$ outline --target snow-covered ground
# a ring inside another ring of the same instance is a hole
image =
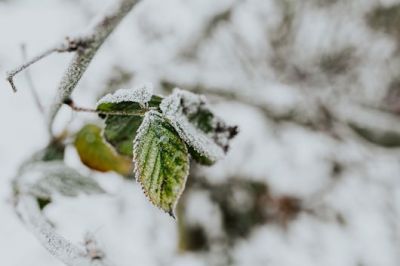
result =
[[[342,266],[400,266],[400,149],[380,146],[363,139],[350,128],[351,123],[400,132],[399,40],[400,0],[306,0],[250,0],[244,1],[222,0],[142,0],[110,37],[95,58],[72,97],[82,106],[93,106],[107,88],[106,84],[112,75],[122,70],[133,77],[124,86],[152,82],[159,93],[166,94],[171,83],[186,89],[202,92],[209,97],[217,113],[231,123],[240,125],[240,132],[226,158],[211,168],[193,167],[193,176],[203,177],[214,186],[239,179],[258,181],[267,184],[270,198],[264,208],[274,218],[276,200],[290,198],[298,200],[301,205],[290,218],[278,221],[267,219],[253,228],[247,236],[235,239],[227,248],[211,242],[209,250],[199,252],[179,251],[176,222],[147,202],[139,186],[112,173],[94,175],[109,194],[68,199],[59,196],[44,212],[61,234],[76,243],[81,243],[86,232],[93,234],[115,265],[234,265],[309,266],[313,265]],[[15,78],[19,92],[14,95],[5,80],[0,81],[0,169],[0,265],[62,265],[47,252],[17,218],[11,202],[11,182],[21,162],[46,144],[48,138],[43,117],[36,108],[23,73]],[[83,30],[93,16],[114,1],[78,0],[0,0],[0,72],[4,73],[22,61],[20,44],[26,44],[29,56],[40,52],[67,36]],[[213,240],[220,238],[223,227],[221,211],[205,189],[195,189],[187,194],[186,219],[193,224],[199,224]],[[48,106],[53,98],[57,84],[70,58],[67,54],[55,54],[34,65],[30,70],[43,105]],[[86,122],[96,120],[97,116],[73,113],[64,107],[54,129],[59,132],[68,123],[69,129],[76,130]],[[73,148],[68,148],[66,162],[86,174],[94,174],[81,164]],[[239,203],[244,198],[239,193],[233,196]],[[378,111],[379,108],[388,109],[398,114]]]

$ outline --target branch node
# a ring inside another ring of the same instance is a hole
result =
[[[63,100],[63,104],[65,104],[69,106],[72,106],[73,104],[73,100],[71,98],[67,98]]]
[[[91,42],[93,41],[91,38],[87,37],[75,37],[77,38],[66,37],[65,40],[65,42],[61,44],[59,48],[57,48],[57,52],[61,52],[59,53],[65,52],[69,52],[82,51],[89,47]]]
[[[105,258],[105,254],[100,248],[93,234],[89,233],[86,233],[84,239],[84,244],[87,255],[92,261],[97,260],[102,260]]]

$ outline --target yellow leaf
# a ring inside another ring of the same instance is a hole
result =
[[[102,172],[114,171],[122,175],[127,176],[132,172],[133,165],[131,159],[127,157],[119,155],[110,145],[105,142],[101,134],[101,130],[98,126],[91,124],[86,125],[77,133],[74,144],[76,148],[81,160],[83,164],[94,170]]]

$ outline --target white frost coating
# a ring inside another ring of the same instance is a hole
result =
[[[137,131],[137,133],[133,141],[133,158],[132,160],[134,164],[134,168],[135,178],[137,182],[141,184],[139,179],[140,177],[140,172],[137,157],[137,153],[135,152],[138,148],[138,146],[145,133],[147,132],[150,124],[154,119],[155,115],[159,116],[159,113],[155,111],[150,111],[145,114],[145,115],[141,124]]]
[[[159,117],[162,115],[161,114],[153,110],[146,113],[140,126],[138,130],[135,138],[133,141],[133,154],[134,172],[136,181],[140,184],[141,184],[140,179],[140,172],[137,157],[137,153],[134,151],[138,150],[138,146],[140,142],[143,137],[147,132],[151,123],[155,118],[155,117]],[[146,195],[147,197],[147,193],[145,191],[143,187],[142,188]]]
[[[173,126],[181,138],[198,152],[208,158],[212,161],[216,161],[223,158],[225,154],[222,148],[215,143],[209,136],[197,128],[192,125],[185,116],[179,116],[171,117],[167,116]]]
[[[15,197],[15,209],[19,217],[26,226],[30,229],[45,248],[54,256],[68,266],[96,266],[94,265],[105,266],[110,264],[103,259],[93,259],[91,255],[83,247],[75,245],[57,233],[49,221],[45,218],[40,209],[36,197],[41,196],[46,197],[52,195],[57,190],[63,194],[72,195],[79,192],[93,192],[93,183],[96,191],[98,188],[91,180],[88,187],[87,181],[83,180],[81,175],[61,162],[55,161],[51,162],[31,162],[21,168],[20,173],[15,180],[15,188],[18,193]],[[76,175],[71,179],[59,180],[66,177],[61,174],[69,175]],[[80,185],[83,189],[78,187],[77,179],[81,182]]]
[[[137,134],[133,142],[134,148],[133,156],[134,170],[135,179],[141,186],[142,190],[149,201],[153,203],[153,200],[149,196],[145,188],[140,180],[141,175],[140,170],[139,161],[137,157],[139,155],[134,151],[138,151],[138,146],[140,142],[149,129],[150,125],[154,120],[156,118],[162,118],[162,114],[156,111],[152,110],[145,114],[143,121],[137,132]],[[187,178],[189,174],[189,168],[188,166],[186,172],[184,176],[183,184],[178,191],[174,191],[177,195],[172,207],[172,211],[168,213],[168,214],[175,219],[177,218],[175,211],[179,200],[182,194],[185,189]],[[164,139],[162,135],[160,141],[168,141],[168,138]],[[161,207],[155,204],[156,207],[164,211]],[[187,157],[187,164],[189,164],[189,157]],[[187,150],[185,145],[185,149],[187,153]]]
[[[224,150],[214,141],[212,137],[206,134],[192,124],[187,117],[199,111],[199,106],[206,104],[206,100],[204,96],[195,94],[176,88],[170,96],[166,98],[161,102],[160,107],[163,113],[168,119],[179,135],[188,145],[194,148],[197,152],[213,161],[216,161],[224,157]]]
[[[175,88],[172,94],[161,102],[160,107],[163,113],[168,116],[173,116],[182,115],[182,106],[181,102],[183,98],[184,100],[185,112],[188,114],[192,114],[198,112],[198,107],[203,104],[207,103],[206,99],[203,95],[199,95],[186,91],[182,90],[178,88]]]
[[[57,233],[47,220],[43,216],[40,211],[34,197],[27,195],[20,195],[16,209],[20,217],[46,249],[65,264],[69,266],[86,266],[93,265],[89,257],[86,256],[84,249],[74,245]]]
[[[115,92],[112,94],[108,94],[103,97],[98,101],[97,106],[103,103],[109,103],[132,102],[136,102],[142,104],[149,102],[152,96],[153,92],[153,85],[150,83],[146,83],[131,89],[120,89]]]

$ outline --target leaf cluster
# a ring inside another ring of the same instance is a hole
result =
[[[204,96],[176,89],[167,97],[152,94],[152,89],[148,86],[143,86],[132,89],[119,90],[112,94],[108,94],[99,100],[96,109],[105,120],[105,127],[103,131],[104,141],[114,148],[116,153],[122,156],[130,157],[133,161],[135,178],[141,185],[149,201],[175,218],[175,208],[180,196],[184,189],[189,171],[190,157],[198,163],[209,166],[215,163],[225,155],[229,148],[230,140],[238,133],[237,126],[230,126],[221,119],[215,115]],[[91,157],[94,162],[86,165],[95,165],[94,169],[99,170],[99,160],[95,158],[100,155],[87,156]],[[88,161],[84,154],[80,154],[82,161]],[[104,153],[99,148],[97,153]],[[94,148],[92,154],[96,153]]]

